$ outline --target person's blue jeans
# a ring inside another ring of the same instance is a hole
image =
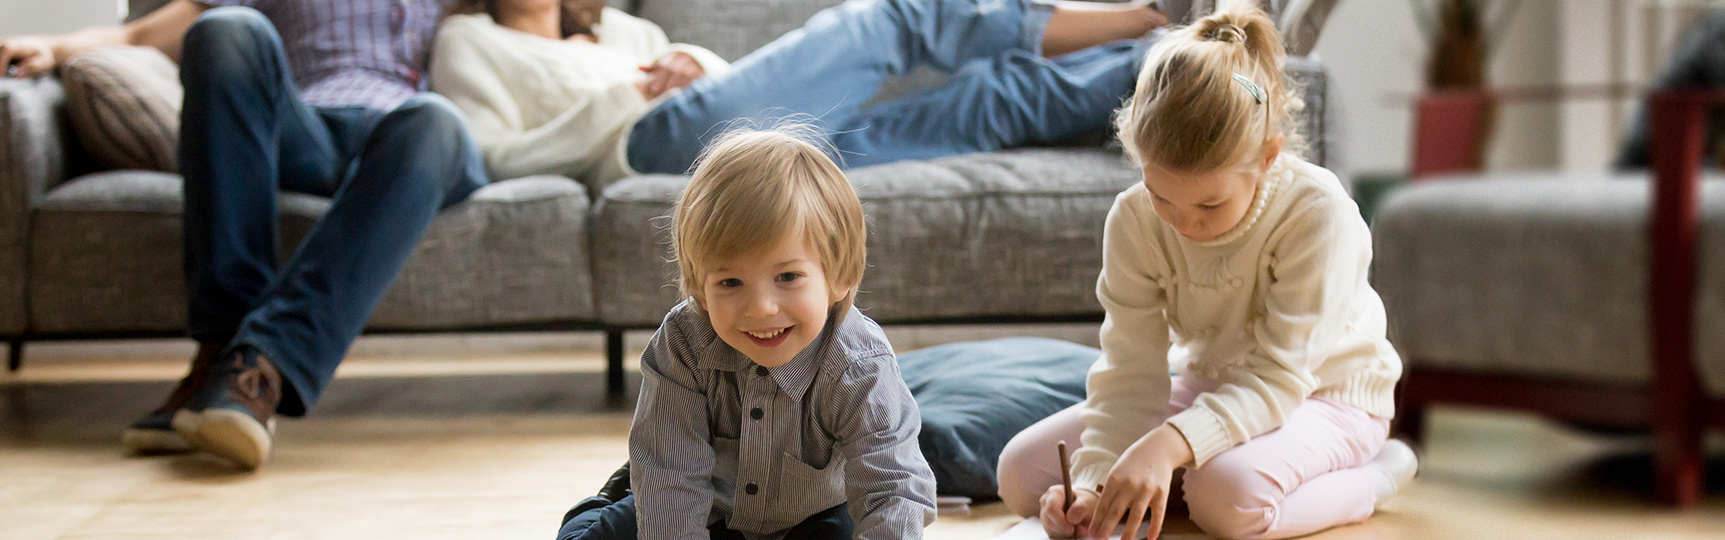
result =
[[[629,166],[643,173],[686,173],[708,143],[739,120],[760,127],[794,116],[814,117],[847,168],[1057,141],[1109,129],[1111,115],[1131,92],[1149,40],[1126,40],[1051,59],[1040,57],[1040,45],[1054,5],[1042,0],[852,0],[818,13],[805,24],[739,61],[729,73],[699,80],[660,104],[633,125],[627,145]],[[864,107],[884,82],[922,64],[954,74],[950,84]]]
[[[181,73],[185,90],[179,157],[184,178],[184,246],[190,335],[199,341],[253,347],[277,366],[287,382],[280,413],[300,416],[312,406],[438,210],[461,201],[487,182],[483,162],[455,107],[439,96],[421,93],[388,113],[360,108],[318,108],[301,101],[278,33],[265,17],[250,8],[220,8],[207,11],[185,34]],[[332,204],[285,266],[277,267],[278,191],[299,192],[329,197]]]
[[[635,499],[632,494],[614,503],[595,497],[582,501],[567,514],[557,536],[557,540],[635,540],[638,536]],[[848,506],[842,503],[809,517],[784,533],[783,540],[849,540],[853,537],[854,524],[848,513]],[[730,529],[719,523],[709,527],[709,536],[714,540],[744,540],[742,533]]]

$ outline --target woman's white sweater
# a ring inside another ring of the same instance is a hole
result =
[[[494,179],[504,179],[543,174],[564,175],[602,185],[631,175],[624,150],[630,127],[657,102],[646,101],[635,85],[647,77],[640,69],[672,51],[688,53],[712,76],[729,69],[729,63],[710,51],[690,44],[672,44],[657,25],[608,7],[593,30],[597,42],[555,40],[499,26],[486,14],[450,15],[439,29],[432,56],[430,72],[432,88],[452,101],[464,114]]]

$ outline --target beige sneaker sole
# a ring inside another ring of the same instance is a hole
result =
[[[187,453],[196,449],[186,438],[174,431],[167,431],[156,429],[145,429],[127,428],[122,433],[122,445],[128,455],[141,456]]]
[[[232,460],[248,470],[254,470],[267,462],[273,449],[273,418],[268,425],[261,425],[247,413],[225,409],[210,409],[203,412],[203,420],[197,430],[197,438],[203,451]]]
[[[270,419],[266,425],[260,425],[250,414],[226,409],[209,409],[201,412],[181,411],[175,415],[173,422],[175,429],[200,450],[232,461],[247,470],[255,470],[267,462],[273,450],[274,418]]]

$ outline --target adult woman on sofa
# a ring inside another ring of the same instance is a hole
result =
[[[709,51],[691,45],[671,44],[660,27],[593,0],[462,0],[446,20],[434,46],[431,85],[462,109],[496,177],[561,174],[603,184],[638,173],[685,173],[711,138],[738,120],[766,123],[789,116],[814,117],[844,164],[853,167],[1050,142],[1108,129],[1110,116],[1131,89],[1148,33],[1168,20],[1145,3],[1109,4],[1047,0],[853,0],[816,14],[807,23],[731,65]],[[920,65],[954,73],[948,85],[865,106],[884,81]]]

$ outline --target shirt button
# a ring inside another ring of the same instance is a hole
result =
[[[749,495],[755,495],[759,492],[758,486],[754,483],[750,483],[745,486],[745,492]]]
[[[756,374],[761,377],[765,377],[769,376],[769,370],[763,366],[756,366]]]
[[[750,415],[752,419],[759,420],[763,417],[764,414],[762,409],[758,407],[751,409]]]

